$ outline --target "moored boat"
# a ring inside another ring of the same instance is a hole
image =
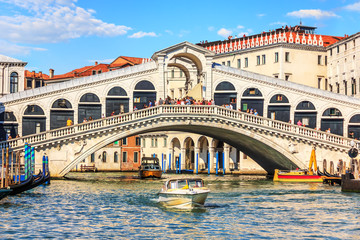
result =
[[[183,179],[171,179],[166,182],[163,187],[159,193],[159,202],[164,206],[170,208],[186,209],[190,209],[198,207],[203,207],[208,195],[210,191],[204,184],[203,180],[199,178],[185,178]]]
[[[142,178],[161,178],[162,174],[162,172],[161,167],[159,163],[159,159],[155,157],[143,157],[141,160],[141,165],[139,169],[139,177]]]
[[[317,167],[315,151],[315,146],[312,150],[309,165],[309,169],[285,170],[283,170],[275,169],[273,180],[275,182],[320,182],[322,183],[325,176],[320,176],[317,174]],[[312,169],[313,164],[314,166],[314,172]]]
[[[300,170],[290,171],[275,169],[274,177],[273,181],[280,182],[323,182],[323,176],[315,175],[317,174],[308,174],[310,173],[306,170],[298,169]]]
[[[9,195],[12,191],[12,189],[8,188],[1,188],[0,191],[0,200],[4,198]]]

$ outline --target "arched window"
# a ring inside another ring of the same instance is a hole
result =
[[[227,106],[231,105],[231,109],[235,109],[236,111],[237,105],[236,107],[237,97],[237,93],[235,88],[233,84],[227,81],[223,81],[216,86],[214,96],[215,104],[220,106],[229,105]]]
[[[18,73],[14,72],[12,74],[11,72],[10,79],[10,93],[13,93],[18,92]]]
[[[118,163],[118,152],[114,152],[114,163]]]
[[[113,87],[108,93],[108,94],[106,98],[106,116],[111,116],[114,111],[114,115],[119,115],[117,114],[129,112],[129,97],[127,96],[127,92],[121,87]]]
[[[105,150],[102,154],[102,162],[105,163],[106,163],[106,162],[107,158],[106,160],[107,156],[107,154]]]
[[[134,100],[134,105],[137,109],[141,109],[145,108],[149,106],[151,101],[152,106],[154,106],[154,103],[156,99],[156,93],[154,85],[149,81],[145,80],[138,82],[135,87],[133,94]]]

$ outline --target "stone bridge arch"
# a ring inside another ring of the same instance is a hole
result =
[[[190,121],[178,121],[175,126],[173,121],[165,122],[160,118],[136,129],[119,129],[95,138],[90,141],[85,140],[85,143],[77,144],[74,142],[63,147],[67,148],[67,157],[73,155],[72,160],[67,162],[65,167],[63,167],[59,173],[59,177],[65,175],[79,163],[94,152],[113,142],[126,137],[146,133],[162,131],[179,131],[199,134],[215,138],[228,144],[240,150],[253,159],[271,175],[275,168],[288,169],[294,169],[298,167],[303,168],[307,166],[290,152],[288,145],[289,139],[277,137],[273,140],[266,135],[256,134],[251,129],[245,128],[240,128],[236,130],[229,129],[225,123],[221,122],[212,122],[211,126],[202,121],[196,122]],[[77,154],[78,149],[72,150],[68,148],[74,145],[79,149],[83,147],[81,153]],[[308,156],[310,156],[311,146],[309,144],[307,152],[309,152]]]

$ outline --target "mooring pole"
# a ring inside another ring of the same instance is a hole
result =
[[[220,153],[216,152],[216,175],[218,175],[218,166],[219,164],[218,165],[219,160],[218,157],[219,159],[219,154]]]

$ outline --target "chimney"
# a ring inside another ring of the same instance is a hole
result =
[[[97,60],[96,62],[95,60],[95,66],[99,65],[98,64]]]
[[[53,78],[54,76],[54,69],[49,69],[49,78]]]

